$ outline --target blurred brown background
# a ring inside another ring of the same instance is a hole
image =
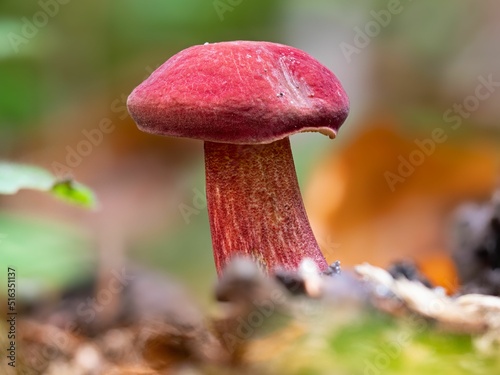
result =
[[[99,211],[87,212],[65,205],[37,192],[25,191],[15,196],[0,196],[0,238],[1,264],[16,264],[25,296],[50,291],[75,283],[96,271],[128,261],[175,275],[205,298],[215,279],[206,209],[199,193],[204,191],[202,142],[157,137],[140,133],[126,112],[125,101],[129,92],[158,66],[175,53],[194,44],[239,39],[275,41],[301,48],[320,60],[338,76],[351,98],[352,113],[334,142],[319,134],[302,134],[292,137],[295,160],[307,210],[318,240],[329,261],[340,259],[345,267],[365,261],[384,266],[394,260],[412,256],[427,268],[432,277],[451,287],[455,282],[448,246],[450,212],[463,201],[488,199],[497,183],[500,105],[500,52],[499,35],[500,5],[495,1],[378,1],[184,0],[42,1],[24,2],[4,0],[0,4],[0,159],[37,164],[61,175],[70,175],[96,190],[100,203]]]

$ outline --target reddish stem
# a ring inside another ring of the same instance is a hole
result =
[[[289,270],[296,270],[302,260],[306,257],[313,259],[321,270],[327,269],[327,265],[313,234],[304,208],[297,180],[289,139],[287,138],[268,144],[258,145],[242,145],[222,143],[205,142],[206,189],[214,255],[217,270],[220,275],[228,261],[235,255],[250,256],[265,270],[271,272],[279,267]]]

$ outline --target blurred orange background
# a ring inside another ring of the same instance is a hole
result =
[[[298,134],[291,141],[306,208],[319,243],[329,261],[340,260],[345,268],[364,261],[384,266],[401,259],[415,258],[431,279],[453,290],[457,281],[449,253],[450,222],[453,211],[461,202],[488,200],[497,185],[500,100],[500,46],[495,38],[499,35],[500,3],[493,1],[340,1],[256,0],[252,1],[150,0],[146,2],[127,0],[73,2],[58,0],[24,2],[4,0],[0,5],[0,159],[35,164],[62,175],[70,175],[94,189],[100,202],[99,210],[88,212],[62,204],[38,192],[24,191],[15,196],[0,196],[0,225],[2,261],[19,265],[19,276],[25,280],[25,294],[53,291],[125,262],[136,263],[175,275],[202,296],[209,295],[215,276],[206,208],[198,196],[204,189],[202,142],[141,134],[126,112],[125,101],[132,89],[173,54],[192,45],[227,40],[266,40],[292,45],[316,57],[339,77],[350,97],[352,112],[334,142],[319,134]],[[182,208],[188,206],[194,214],[186,216]]]

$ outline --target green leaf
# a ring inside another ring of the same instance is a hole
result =
[[[96,207],[96,199],[94,194],[91,189],[83,185],[78,183],[71,180],[59,182],[53,186],[51,190],[54,195],[59,198],[70,203],[78,205],[87,208],[92,208]]]
[[[51,190],[57,180],[52,174],[45,170],[34,166],[20,164],[16,164],[4,162],[0,162],[0,194],[16,194],[21,189],[32,189],[46,191]]]
[[[97,255],[92,246],[91,234],[81,228],[70,223],[54,221],[47,218],[38,218],[9,214],[0,212],[0,278],[5,278],[7,267],[15,268],[19,279],[18,292],[20,298],[43,298],[43,292],[59,291],[88,279],[92,276],[96,268]],[[7,283],[0,283],[0,300],[6,291]]]
[[[93,191],[87,187],[71,180],[59,180],[52,174],[46,170],[35,166],[5,162],[0,162],[0,194],[8,194],[10,195],[18,193],[20,189],[31,189],[49,192],[54,196],[67,202],[86,208],[95,208],[97,203]]]

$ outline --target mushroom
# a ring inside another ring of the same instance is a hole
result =
[[[269,273],[277,269],[296,270],[304,258],[311,258],[321,271],[328,267],[313,234],[301,198],[288,136],[298,132],[316,131],[334,138],[338,129],[347,116],[349,108],[348,98],[336,76],[308,54],[295,48],[270,42],[235,41],[193,46],[180,52],[169,59],[131,93],[127,103],[129,112],[142,131],[165,136],[197,138],[205,141],[206,192],[215,263],[219,276],[232,256],[249,256]]]

